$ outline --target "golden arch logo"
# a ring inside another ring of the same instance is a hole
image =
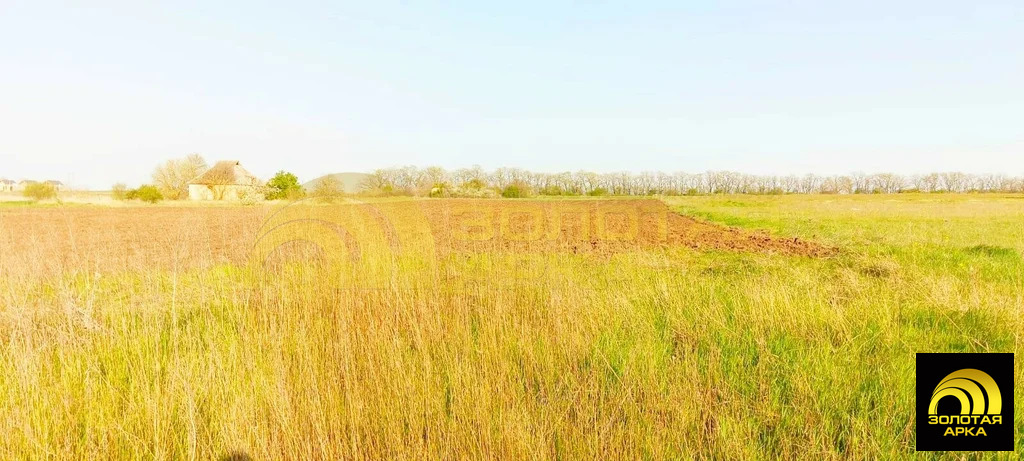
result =
[[[1014,447],[1014,353],[916,353],[916,421],[916,447],[918,451],[1012,451]]]
[[[944,397],[955,397],[960,403],[960,415],[997,415],[1002,413],[1002,399],[999,388],[994,379],[986,373],[977,369],[969,368],[955,371],[944,378],[934,390],[928,408],[928,415],[937,415],[938,404]]]

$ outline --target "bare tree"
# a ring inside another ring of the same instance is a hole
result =
[[[390,183],[387,172],[383,169],[376,169],[364,178],[360,184],[360,189],[367,192],[376,192],[390,190],[394,188],[394,185]]]
[[[573,174],[573,180],[576,188],[581,191],[582,194],[589,194],[599,187],[599,177],[596,173],[584,171],[578,171]]]
[[[487,186],[487,178],[488,176],[479,165],[474,165],[473,167],[460,169],[455,171],[453,178],[459,187],[479,189]]]
[[[188,197],[188,183],[208,169],[206,161],[199,154],[192,154],[184,158],[169,160],[156,168],[152,175],[153,182],[161,192],[164,198],[170,200],[180,200]]]
[[[815,175],[811,174],[808,174],[800,179],[798,186],[798,192],[805,194],[810,194],[815,193],[820,191],[821,179]]]
[[[751,187],[752,193],[763,194],[768,194],[781,190],[779,178],[775,176],[753,176],[752,180],[753,182]]]
[[[967,175],[960,172],[947,172],[940,174],[942,188],[946,191],[951,192],[962,192],[966,191],[969,183]]]
[[[935,192],[939,190],[940,179],[939,175],[935,173],[918,176],[916,188],[923,192]]]
[[[905,184],[904,178],[898,175],[890,173],[879,173],[871,176],[871,180],[874,188],[884,193],[896,193],[901,191]]]
[[[514,182],[513,174],[511,168],[502,167],[497,169],[489,175],[489,180],[490,184],[499,189],[503,189]]]
[[[563,172],[555,175],[555,184],[568,194],[575,195],[580,195],[585,192],[574,181],[572,172]]]
[[[782,190],[787,193],[795,193],[799,192],[800,182],[800,178],[794,175],[788,175],[781,178]]]
[[[999,192],[1005,178],[1001,175],[993,174],[985,174],[977,177],[976,184],[976,189],[983,191]]]
[[[314,186],[310,194],[310,196],[319,200],[330,202],[334,200],[343,193],[343,188],[341,182],[333,176],[329,175],[319,180]]]
[[[395,177],[395,185],[403,192],[409,194],[413,194],[422,180],[422,172],[414,166],[406,166],[396,170]]]
[[[435,166],[425,168],[420,175],[420,180],[419,189],[429,191],[435,188],[445,188],[449,187],[449,175],[442,167]]]
[[[868,193],[872,192],[872,182],[870,177],[864,173],[860,172],[856,172],[850,176],[853,188],[853,193]]]

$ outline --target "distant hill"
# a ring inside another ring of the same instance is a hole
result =
[[[303,184],[303,187],[308,191],[313,190],[318,182],[329,176],[337,180],[342,185],[344,193],[354,194],[361,191],[361,182],[370,175],[364,173],[348,172],[341,172],[322,176]]]

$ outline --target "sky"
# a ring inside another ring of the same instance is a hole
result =
[[[326,173],[406,165],[491,168],[510,166],[539,171],[682,171],[731,170],[757,174],[958,171],[1024,175],[1024,1],[781,2],[685,1],[347,2],[93,2],[89,4],[0,0],[0,177],[62,180],[81,187],[104,189],[114,183],[143,184],[159,162],[197,152],[208,160],[235,159],[264,179],[283,168],[307,180]]]

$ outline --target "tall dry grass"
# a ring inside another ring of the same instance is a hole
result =
[[[434,244],[417,215],[388,215],[394,231],[409,237],[399,252],[374,216],[357,222],[334,214],[323,220],[346,223],[349,237],[306,224],[294,232],[346,250],[325,255],[282,237],[253,263],[223,242],[257,241],[274,210],[241,207],[229,222],[190,211],[149,217],[150,209],[126,209],[99,227],[93,220],[110,210],[71,212],[18,210],[42,215],[16,218],[13,211],[0,210],[0,433],[0,458],[83,458],[210,459],[242,452],[256,459],[429,458],[865,459],[913,457],[914,353],[946,351],[1019,352],[1024,289],[1020,249],[1004,244],[1024,223],[1018,209],[986,211],[920,243],[914,232],[920,221],[942,218],[895,212],[879,199],[876,212],[844,217],[859,231],[853,236],[814,203],[764,203],[741,197],[722,204],[688,197],[672,204],[715,219],[756,227],[786,226],[791,213],[805,218],[786,235],[819,238],[844,248],[838,256],[822,258],[672,247],[628,248],[609,254],[417,251]],[[356,266],[345,242],[353,238],[363,245]],[[117,238],[121,246],[82,244]],[[128,229],[151,229],[149,236],[123,234]]]

